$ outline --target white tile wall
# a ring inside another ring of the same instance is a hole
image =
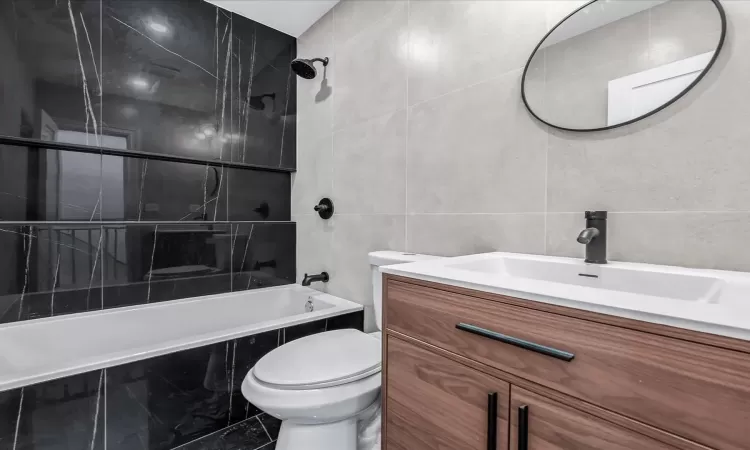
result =
[[[670,108],[638,124],[607,132],[578,134],[548,130],[528,116],[520,100],[519,77],[528,54],[547,29],[581,1],[382,1],[343,1],[299,39],[300,57],[330,56],[326,79],[298,80],[299,165],[293,188],[293,214],[298,222],[298,274],[328,270],[333,277],[326,290],[366,305],[371,304],[368,250],[387,249],[454,255],[497,250],[581,257],[584,248],[575,242],[586,209],[606,209],[610,214],[610,255],[612,259],[750,271],[750,254],[743,243],[750,241],[750,58],[750,0],[723,1],[730,24],[726,47],[715,67],[697,88]],[[325,223],[312,212],[313,205],[324,195],[331,195],[339,210],[332,220]]]

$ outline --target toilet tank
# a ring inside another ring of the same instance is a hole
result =
[[[436,259],[441,257],[435,256],[393,251],[377,251],[369,253],[369,259],[371,267],[374,309],[377,326],[378,330],[382,330],[382,306],[383,302],[382,293],[382,275],[379,270],[380,267],[388,265],[399,264]]]

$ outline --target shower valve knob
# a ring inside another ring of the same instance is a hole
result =
[[[333,216],[334,210],[334,206],[332,201],[328,198],[323,198],[314,208],[315,211],[318,212],[319,216],[324,219],[328,219]]]

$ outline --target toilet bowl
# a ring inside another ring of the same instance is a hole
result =
[[[275,450],[357,450],[358,420],[376,418],[380,403],[382,348],[380,332],[368,334],[358,330],[346,329],[325,332],[301,338],[281,346],[261,358],[244,379],[241,390],[247,400],[268,414],[283,420]],[[410,262],[433,257],[395,252],[375,252],[370,254],[370,261],[373,268],[373,298],[377,327],[381,329],[382,281],[378,267],[383,265]]]
[[[357,330],[347,329],[325,332],[300,339],[280,347],[262,358],[248,374],[242,384],[243,395],[256,406],[267,413],[282,420],[282,424],[276,448],[280,450],[356,450],[358,420],[360,415],[372,407],[379,397],[381,382],[381,344],[379,339]]]

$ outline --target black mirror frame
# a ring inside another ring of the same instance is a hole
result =
[[[593,132],[613,129],[634,123],[657,113],[676,102],[700,82],[712,67],[717,59],[725,43],[727,28],[727,21],[725,11],[719,0],[707,0],[712,2],[717,9],[720,17],[722,26],[721,33],[718,44],[713,56],[705,68],[693,82],[677,95],[669,101],[647,113],[633,119],[614,125],[596,128],[581,129],[564,127],[552,124],[539,117],[533,110],[528,103],[526,96],[525,88],[526,76],[531,62],[539,49],[546,39],[559,27],[571,17],[583,9],[601,0],[591,0],[566,16],[551,29],[545,35],[536,46],[528,59],[523,72],[521,82],[521,97],[526,108],[533,117],[547,126],[566,131],[581,132]]]

